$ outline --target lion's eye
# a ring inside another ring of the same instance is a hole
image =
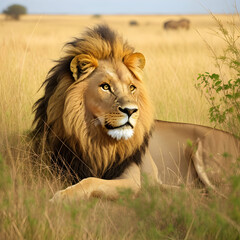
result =
[[[106,91],[109,90],[110,90],[110,85],[106,83],[104,83],[100,85],[101,88]]]
[[[132,85],[130,85],[130,91],[133,92],[136,88],[136,86]]]
[[[85,67],[87,64],[86,62],[81,62],[80,65],[81,68]]]

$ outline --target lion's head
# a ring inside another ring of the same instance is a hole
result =
[[[55,161],[69,167],[80,178],[91,176],[110,178],[121,174],[125,167],[133,161],[140,163],[141,154],[147,145],[148,139],[153,121],[152,109],[142,81],[142,73],[145,63],[145,57],[140,53],[135,53],[133,48],[123,41],[121,37],[106,26],[98,26],[93,29],[88,29],[82,36],[67,44],[66,56],[60,59],[57,64],[50,72],[45,82],[45,95],[35,103],[35,126],[34,133],[40,140],[44,135],[47,147],[53,152]]]

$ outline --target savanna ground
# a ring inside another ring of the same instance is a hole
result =
[[[48,202],[55,191],[65,186],[57,177],[52,175],[39,156],[37,167],[30,164],[33,159],[28,150],[29,143],[25,137],[30,128],[33,119],[32,108],[33,103],[42,95],[42,90],[38,91],[50,68],[54,65],[53,60],[57,60],[62,53],[63,45],[82,32],[85,27],[90,27],[97,23],[106,23],[121,33],[136,50],[142,52],[146,57],[145,80],[154,105],[156,110],[156,118],[172,121],[179,121],[214,126],[209,120],[208,112],[209,108],[208,102],[194,86],[199,73],[217,71],[210,46],[215,53],[220,55],[225,43],[217,35],[217,24],[210,15],[200,16],[185,16],[191,20],[191,30],[170,31],[166,32],[162,26],[165,20],[178,19],[182,16],[43,16],[31,15],[22,17],[21,21],[4,21],[4,16],[0,16],[0,156],[0,239],[139,239],[240,239],[240,200],[239,179],[232,180],[233,190],[228,199],[223,199],[211,193],[207,196],[194,189],[190,190],[183,188],[176,192],[160,192],[157,188],[148,186],[146,181],[143,190],[136,199],[132,199],[128,192],[123,192],[121,200],[114,202],[92,199],[87,202],[82,201],[70,204],[53,205]],[[238,16],[222,15],[217,17],[224,23],[236,19],[236,27],[240,28]],[[128,26],[131,19],[138,21],[139,26]],[[223,68],[223,74],[229,75]]]

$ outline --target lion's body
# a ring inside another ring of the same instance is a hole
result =
[[[240,155],[240,142],[230,134],[213,128],[192,124],[156,121],[156,126],[149,143],[149,149],[152,157],[158,169],[158,175],[159,179],[163,184],[172,185],[178,185],[182,184],[204,186],[212,187],[213,185],[218,186],[222,183],[224,183],[223,178],[225,178],[232,174],[231,170],[231,166]],[[202,162],[196,157],[196,153],[201,153]],[[212,185],[209,186],[208,179]],[[199,145],[201,142],[201,148]],[[200,168],[202,168],[202,173]]]
[[[117,198],[117,188],[130,188],[136,193],[141,187],[140,170],[148,175],[153,182],[165,185],[178,185],[182,183],[198,184],[203,183],[208,186],[214,188],[208,177],[212,180],[212,174],[206,175],[208,158],[202,148],[210,146],[212,142],[216,141],[220,148],[213,147],[214,153],[220,153],[222,144],[228,146],[226,139],[229,134],[201,126],[154,121],[152,108],[142,80],[142,73],[145,63],[145,58],[141,53],[137,53],[115,33],[106,26],[99,26],[88,30],[83,36],[67,44],[66,56],[60,59],[55,67],[53,67],[44,83],[45,89],[44,96],[35,103],[35,126],[33,133],[36,151],[44,149],[50,154],[53,164],[58,166],[58,169],[68,171],[77,184],[55,194],[53,200],[90,196],[105,196],[109,198]],[[230,154],[237,155],[240,151],[237,145],[237,154],[233,153],[233,147],[229,148]],[[231,137],[231,142],[236,140]]]

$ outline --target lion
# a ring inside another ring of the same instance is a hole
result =
[[[44,95],[34,105],[34,128],[32,132],[34,137],[35,150],[39,152],[43,149],[50,155],[52,164],[72,176],[73,185],[55,193],[51,201],[55,202],[93,197],[115,199],[119,197],[119,189],[131,189],[134,194],[138,193],[141,188],[142,175],[146,175],[151,184],[158,184],[162,189],[183,184],[194,186],[216,189],[230,171],[231,165],[239,155],[239,141],[230,134],[225,132],[207,127],[189,124],[165,122],[154,119],[154,111],[143,80],[143,71],[145,64],[145,56],[141,53],[137,52],[120,36],[106,25],[99,25],[84,32],[81,38],[77,38],[66,44],[66,53],[50,71],[43,85],[45,89]],[[227,157],[223,158],[222,153],[228,153]]]

